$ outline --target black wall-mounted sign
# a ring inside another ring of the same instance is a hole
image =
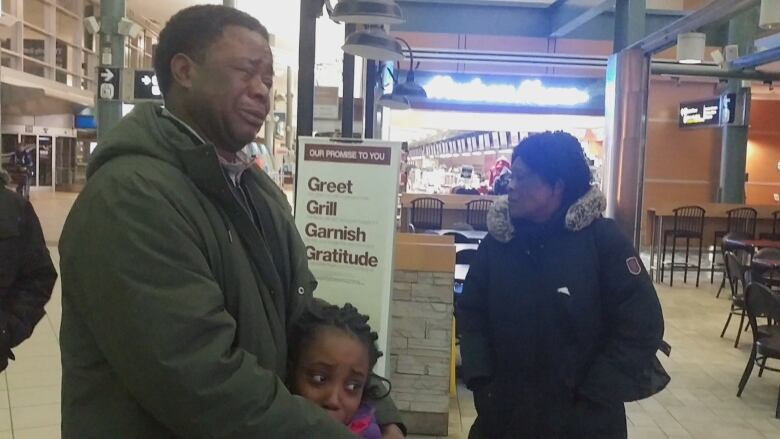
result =
[[[98,70],[98,98],[104,100],[120,100],[120,81],[121,69],[117,67],[100,67]]]
[[[133,89],[133,101],[161,101],[163,98],[158,82],[157,78],[153,70],[134,70]]]
[[[678,117],[679,127],[685,128],[715,126],[736,125],[745,125],[748,118],[750,96],[749,92],[723,94],[718,98],[700,101],[681,103]]]
[[[719,126],[721,123],[721,102],[720,98],[710,99],[711,100],[681,103],[679,113],[679,127],[683,128],[707,126]]]

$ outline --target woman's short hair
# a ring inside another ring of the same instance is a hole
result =
[[[589,191],[593,177],[587,160],[579,140],[570,134],[562,131],[548,132],[533,134],[522,141],[515,147],[512,157],[512,162],[520,158],[529,169],[540,176],[547,184],[554,185],[558,180],[564,184],[563,205],[570,205]]]

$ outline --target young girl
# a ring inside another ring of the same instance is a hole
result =
[[[350,304],[340,307],[316,299],[293,326],[290,336],[290,387],[292,392],[318,404],[336,420],[346,425],[357,436],[364,439],[381,439],[382,435],[372,408],[367,399],[381,399],[387,395],[369,395],[366,384],[377,361],[382,355],[376,344],[377,335],[367,323],[369,317],[361,314]]]

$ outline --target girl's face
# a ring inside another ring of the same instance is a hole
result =
[[[294,388],[296,393],[320,405],[336,420],[344,424],[349,424],[361,403],[364,388],[369,375],[369,349],[353,336],[338,328],[326,328],[319,330],[307,350],[301,353],[299,362],[294,371]]]

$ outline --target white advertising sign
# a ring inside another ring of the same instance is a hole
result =
[[[376,373],[383,375],[389,352],[389,327],[397,201],[401,147],[401,143],[370,140],[355,142],[340,142],[317,138],[300,138],[295,222],[305,244],[310,267],[320,283],[314,295],[337,305],[351,303],[363,313],[370,316],[369,324],[379,335],[378,346],[386,355],[376,366]]]

